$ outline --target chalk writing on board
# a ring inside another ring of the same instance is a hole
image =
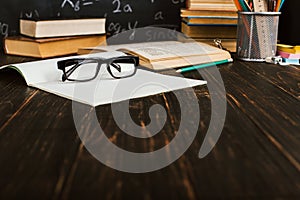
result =
[[[63,0],[62,5],[61,3],[61,8],[63,8],[67,5],[71,6],[74,10],[75,12],[76,10],[76,12],[80,10],[80,0],[78,0],[74,3],[73,1],[69,0]]]
[[[124,31],[128,30],[132,30],[138,27],[138,21],[134,21],[136,22],[129,22],[127,23],[127,27],[122,27],[122,25],[118,22],[111,22],[108,26],[108,32],[109,32],[113,35],[118,34]]]
[[[0,32],[1,36],[5,36],[4,37],[8,36],[8,32],[9,28],[8,24],[1,22],[0,23]]]
[[[176,4],[180,4],[185,2],[185,0],[172,0],[172,3],[176,5]]]
[[[8,3],[3,6],[0,6],[0,21],[0,38],[1,38],[11,35],[19,35],[19,29],[18,22],[20,18],[33,19],[50,19],[90,17],[106,17],[106,31],[109,36],[114,36],[122,32],[127,31],[131,32],[128,35],[130,40],[139,40],[139,36],[136,29],[149,26],[160,27],[179,30],[181,20],[178,14],[179,9],[184,6],[185,0],[170,0],[166,1],[152,0],[32,0],[28,1],[20,0],[7,0]],[[151,35],[152,38],[162,37],[162,35]],[[12,11],[8,11],[10,7],[15,7],[16,9]],[[3,44],[0,40],[0,49]],[[151,33],[146,36],[150,38]]]
[[[60,6],[62,9],[66,7],[67,6],[69,6],[74,9],[75,13],[76,12],[80,11],[81,7],[91,6],[95,4],[97,2],[99,2],[99,0],[74,0],[76,1],[70,0],[62,0],[61,6]]]
[[[169,29],[155,28],[149,28],[151,29],[146,29],[145,36],[146,36],[145,41],[163,41],[169,39],[177,39],[179,35],[177,31],[173,29]]]
[[[156,13],[154,17],[155,20],[163,20],[164,19],[163,14],[163,13],[164,12],[160,11]]]
[[[121,0],[113,0],[112,3],[112,4],[116,6],[114,10],[113,9],[113,13],[119,13],[123,12],[128,13],[132,13],[133,11],[130,5],[128,4],[123,5],[121,4]]]
[[[20,18],[25,18],[29,19],[34,18],[38,19],[39,17],[39,13],[37,9],[32,10],[34,11],[30,11],[24,12],[22,11],[20,15]]]

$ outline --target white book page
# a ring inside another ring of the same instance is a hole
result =
[[[143,43],[125,44],[120,45],[100,46],[95,48],[95,50],[115,51],[118,50],[126,52],[132,52],[137,55],[141,56],[146,59],[150,61],[157,60],[161,60],[172,59],[180,57],[187,57],[200,55],[223,54],[229,53],[218,48],[204,43],[194,42],[190,42],[168,41],[161,42],[147,42]]]
[[[223,52],[223,50],[217,48],[209,45],[200,43],[192,42],[183,43],[179,42],[173,43],[165,43],[161,42],[163,43],[158,43],[155,45],[148,45],[146,42],[144,46],[138,47],[132,47],[134,46],[125,47],[124,49],[135,52],[137,54],[151,61],[156,60],[161,60],[172,59],[180,57],[186,57],[202,55],[218,54]]]
[[[161,41],[159,42],[148,42],[134,43],[126,44],[112,45],[108,45],[102,46],[102,45],[95,47],[90,47],[90,49],[106,51],[116,51],[122,49],[127,49],[140,48],[146,46],[161,46],[161,43],[168,44],[177,44],[182,42],[174,41],[165,41],[161,42]]]

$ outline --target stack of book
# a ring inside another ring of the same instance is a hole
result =
[[[281,56],[283,58],[291,58],[300,59],[300,46],[296,45],[298,46],[287,45],[283,44],[277,44],[277,55]]]
[[[68,55],[77,53],[79,48],[88,47],[94,47],[106,42],[105,18],[92,18],[88,19],[81,19],[37,20],[20,19],[20,36],[10,36],[4,39],[4,49],[7,54],[33,57],[40,58],[45,58]]]
[[[300,63],[300,46],[298,45],[295,46],[282,44],[277,44],[277,56],[278,56],[282,57],[284,62],[287,63],[291,64],[295,64],[299,65]]]
[[[214,39],[220,39],[222,43],[222,46],[230,51],[235,52],[236,50],[237,24],[238,17],[237,13],[237,9],[235,5],[233,0],[187,0],[187,8],[181,10],[182,26],[181,30],[186,36],[193,39],[197,41],[213,44]]]

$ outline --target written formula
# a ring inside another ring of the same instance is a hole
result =
[[[8,24],[1,22],[0,23],[0,34],[5,37],[8,36],[8,32],[9,28]]]
[[[81,7],[88,6],[90,6],[94,4],[95,3],[99,2],[99,0],[63,0],[61,4],[61,8],[63,9],[64,7],[69,6],[73,8],[76,12],[80,11]]]

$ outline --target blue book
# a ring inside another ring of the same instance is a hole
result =
[[[285,63],[293,65],[300,65],[300,59],[296,59],[286,58],[282,58],[283,63]]]

